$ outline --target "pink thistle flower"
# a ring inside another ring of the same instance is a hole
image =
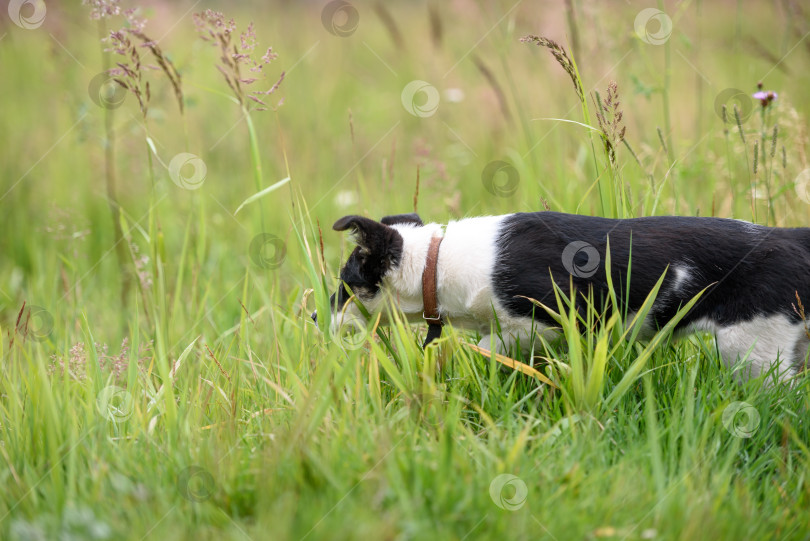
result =
[[[763,108],[769,106],[774,100],[778,98],[777,92],[760,90],[752,95],[753,98],[759,100]]]

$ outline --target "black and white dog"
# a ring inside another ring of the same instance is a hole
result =
[[[358,216],[346,216],[335,223],[334,230],[352,230],[358,244],[339,275],[369,312],[379,312],[389,299],[411,322],[423,321],[423,277],[432,237],[442,237],[436,265],[435,293],[441,318],[454,326],[476,330],[484,336],[479,345],[489,350],[495,317],[502,331],[498,349],[505,352],[517,342],[528,345],[535,334],[556,325],[545,311],[536,307],[527,297],[556,308],[551,279],[568,294],[570,282],[581,292],[592,288],[595,301],[608,298],[605,259],[609,241],[612,279],[618,298],[628,300],[627,312],[636,313],[660,277],[667,272],[659,293],[642,329],[649,336],[673,317],[683,305],[705,289],[701,298],[678,324],[678,332],[712,331],[718,348],[728,367],[745,359],[745,377],[757,376],[774,365],[781,380],[787,379],[806,367],[810,345],[807,322],[799,314],[797,299],[810,304],[810,228],[772,228],[730,219],[687,217],[652,217],[618,220],[550,212],[536,212],[462,219],[445,225],[423,223],[416,213],[384,217],[380,222]],[[343,286],[333,298],[333,331],[343,325],[365,325],[365,321]]]

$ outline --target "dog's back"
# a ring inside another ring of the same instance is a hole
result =
[[[678,325],[683,330],[703,329],[716,332],[720,347],[743,355],[752,342],[739,335],[755,332],[761,342],[773,339],[781,342],[780,352],[796,367],[805,360],[799,357],[806,350],[805,324],[798,311],[797,294],[803,302],[810,302],[810,228],[771,228],[730,219],[666,216],[618,220],[547,212],[507,215],[501,223],[493,280],[495,294],[511,316],[525,318],[534,317],[551,326],[553,320],[525,297],[548,304],[553,297],[552,280],[567,293],[571,283],[581,292],[592,290],[595,301],[602,302],[609,296],[606,266],[609,245],[611,277],[619,299],[627,299],[627,311],[637,311],[662,274],[666,276],[647,324],[652,328],[660,327],[673,317],[685,303],[704,290],[703,296]],[[775,355],[776,344],[764,348]],[[583,303],[583,295],[577,294],[577,303]]]

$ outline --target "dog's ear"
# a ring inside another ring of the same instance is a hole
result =
[[[350,215],[340,219],[333,225],[333,229],[337,231],[343,231],[351,229],[357,243],[364,251],[375,253],[385,253],[397,246],[401,248],[402,240],[398,233],[393,229],[386,225],[364,217],[354,215]]]
[[[415,213],[411,213],[407,214],[402,214],[386,216],[381,219],[381,223],[389,226],[397,224],[414,224],[418,226],[424,225],[420,217]]]

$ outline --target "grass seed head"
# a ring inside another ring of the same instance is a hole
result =
[[[573,83],[580,102],[585,103],[584,93],[573,62],[563,47],[554,41],[544,37],[532,35],[522,37],[520,41],[526,43],[534,43],[539,46],[547,48],[558,62],[568,74]]]
[[[246,106],[248,100],[255,102],[258,110],[266,110],[268,106],[261,97],[270,95],[277,90],[284,78],[283,71],[278,80],[267,91],[249,91],[245,88],[262,78],[263,69],[279,56],[269,46],[259,59],[254,58],[257,39],[252,21],[239,37],[239,43],[234,43],[233,36],[237,29],[234,19],[227,20],[222,13],[208,9],[202,12],[193,14],[193,20],[200,38],[218,47],[220,51],[220,63],[216,66],[225,79],[226,83],[241,106]]]
[[[742,126],[742,122],[739,109],[735,103],[734,108],[734,115],[736,123],[738,127],[739,135],[744,145],[746,142]]]

